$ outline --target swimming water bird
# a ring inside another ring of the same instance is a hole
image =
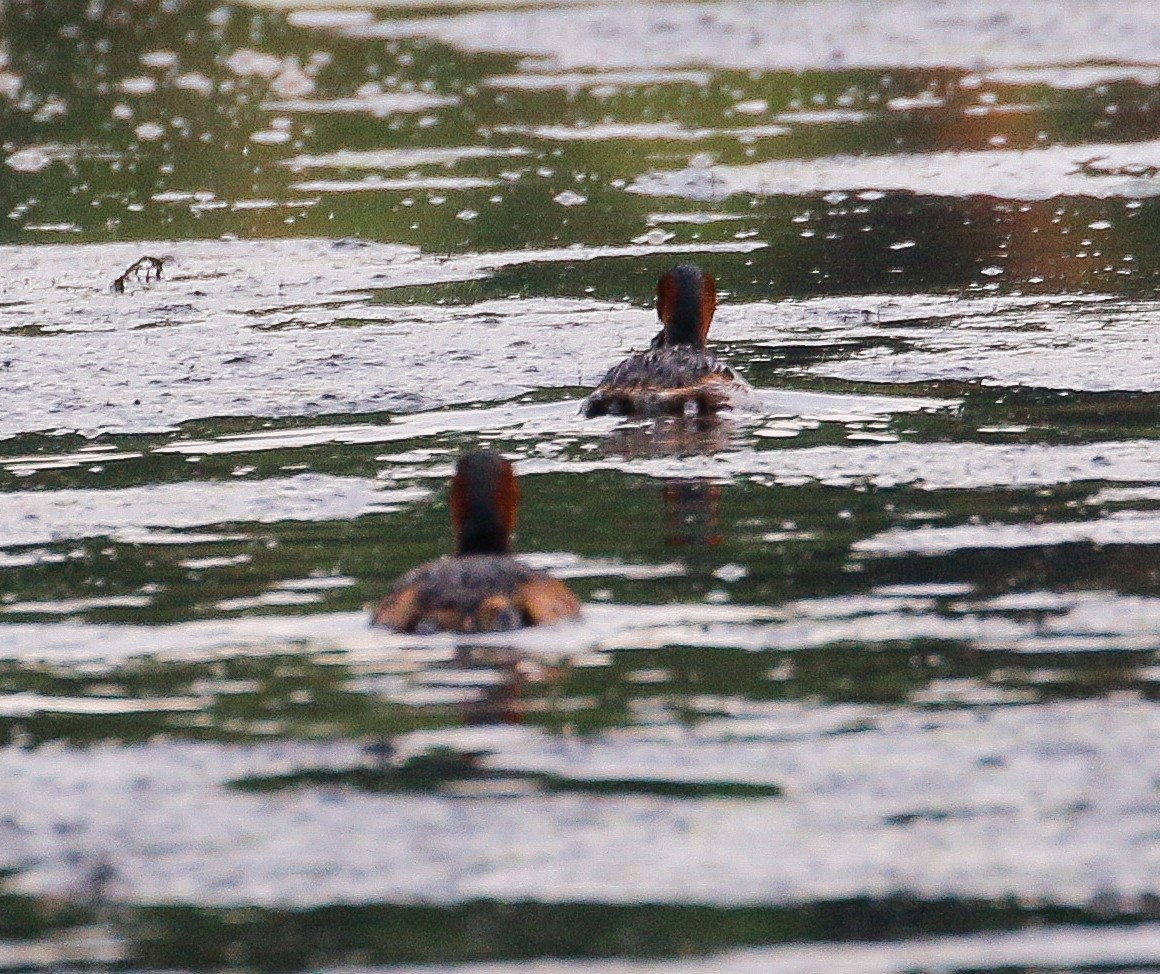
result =
[[[611,369],[581,408],[586,417],[607,415],[643,416],[705,414],[731,408],[755,397],[751,387],[720,359],[704,347],[717,302],[716,282],[712,276],[691,263],[683,263],[663,274],[657,286],[657,312],[663,328],[654,338],[648,350],[635,353]]]
[[[567,586],[543,572],[531,569],[509,554],[519,500],[519,487],[511,463],[493,451],[474,451],[460,457],[452,480],[450,502],[456,542],[454,554],[423,564],[403,576],[373,611],[372,623],[404,632],[430,633],[441,630],[464,632],[489,632],[550,623],[579,614],[580,602]]]

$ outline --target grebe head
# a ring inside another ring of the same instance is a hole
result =
[[[461,456],[452,480],[450,502],[455,533],[457,555],[486,554],[505,554],[509,552],[510,538],[515,526],[519,497],[519,488],[511,463],[495,452],[475,451]]]
[[[663,345],[687,344],[703,348],[716,307],[716,283],[713,277],[692,263],[682,263],[660,277],[657,288],[657,313],[664,326]]]

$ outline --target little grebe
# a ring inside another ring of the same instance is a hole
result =
[[[715,413],[754,398],[751,386],[704,346],[716,306],[716,281],[694,264],[684,263],[663,274],[657,286],[657,312],[663,327],[652,341],[649,350],[635,353],[611,369],[594,392],[585,401],[581,409],[586,418],[608,414],[648,416]]]
[[[580,601],[562,582],[526,566],[509,554],[510,539],[515,523],[520,491],[511,463],[492,451],[475,451],[460,457],[452,480],[450,501],[456,541],[455,554],[420,565],[403,576],[374,610],[372,623],[404,632],[429,633],[440,630],[464,632],[498,631],[553,622],[579,614]]]

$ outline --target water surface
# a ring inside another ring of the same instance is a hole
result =
[[[1160,630],[1160,357],[1155,349],[1160,153],[1160,14],[1148,3],[973,4],[968,12],[921,3],[293,3],[170,2],[149,8],[101,2],[76,10],[14,3],[1,56],[0,341],[0,967],[472,970],[476,971],[1139,970],[1158,965]],[[448,548],[447,478],[460,451],[482,445],[504,451],[523,477],[519,548],[585,599],[580,621],[507,636],[417,638],[370,630],[366,608],[405,569]],[[611,365],[654,334],[653,289],[660,272],[693,259],[720,281],[715,347],[758,389],[759,407],[712,421],[583,421],[578,403]],[[134,272],[110,288],[143,255],[158,259],[162,274]]]

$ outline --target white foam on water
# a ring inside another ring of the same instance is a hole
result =
[[[312,474],[252,481],[184,482],[121,488],[6,492],[0,514],[0,546],[7,547],[104,536],[132,544],[154,528],[179,530],[229,522],[256,524],[295,520],[346,520],[369,513],[391,511],[427,495],[422,489],[391,489],[370,479]]]
[[[744,165],[697,164],[681,170],[655,172],[637,177],[629,186],[630,191],[653,197],[680,197],[701,201],[718,201],[737,194],[761,196],[800,195],[871,190],[948,197],[982,196],[1031,201],[1073,196],[1134,199],[1160,195],[1160,181],[1153,176],[1160,163],[1160,141],[1127,143],[1052,145],[1029,149],[995,149],[783,159]]]
[[[899,707],[768,702],[755,712],[697,724],[619,729],[584,738],[554,737],[526,727],[431,731],[396,741],[405,750],[441,745],[489,750],[488,766],[584,778],[722,780],[779,784],[783,797],[755,800],[528,794],[512,797],[367,794],[341,788],[307,788],[260,796],[225,790],[224,782],[250,774],[278,774],[311,767],[341,768],[361,761],[358,746],[349,742],[283,743],[249,746],[183,743],[0,750],[0,867],[21,867],[14,888],[54,896],[75,887],[86,863],[107,862],[115,871],[108,895],[129,901],[304,906],[330,902],[460,902],[478,897],[556,902],[798,903],[849,897],[898,895],[1084,904],[1099,895],[1135,896],[1153,891],[1160,878],[1160,839],[1156,835],[1159,711],[1147,701],[1107,699],[924,712]]]
[[[521,4],[522,10],[476,9],[457,14],[409,19],[393,16],[333,26],[346,35],[365,39],[427,37],[466,52],[522,54],[538,60],[538,71],[685,69],[710,67],[734,71],[759,70],[798,71],[849,68],[958,68],[971,70],[1098,63],[1151,64],[1160,45],[1160,12],[1146,0],[1109,5],[1073,0],[1015,6],[991,0],[950,8],[912,0],[889,0],[868,6],[855,0],[827,0],[808,4],[723,2],[706,5],[686,2],[647,3]],[[281,7],[305,6],[292,0]]]

